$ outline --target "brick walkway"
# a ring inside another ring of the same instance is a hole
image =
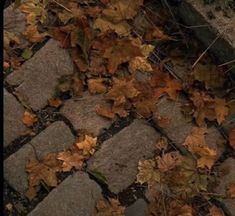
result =
[[[4,147],[13,149],[4,161],[4,178],[7,183],[11,187],[24,198],[24,194],[28,186],[25,166],[28,160],[36,157],[40,159],[48,153],[61,151],[67,148],[73,144],[75,140],[74,131],[82,129],[89,131],[98,137],[102,137],[110,128],[115,126],[116,123],[99,116],[95,112],[95,107],[101,103],[101,96],[92,96],[85,92],[83,98],[66,100],[59,113],[63,118],[58,121],[52,121],[27,142],[22,144],[19,149],[14,150],[15,141],[24,135],[27,129],[22,122],[23,113],[28,107],[38,113],[46,108],[48,100],[54,96],[56,86],[60,77],[73,74],[74,68],[69,55],[66,50],[59,48],[58,43],[51,38],[34,56],[23,64],[19,70],[13,72],[5,78],[5,82],[14,90],[10,92],[4,88]],[[108,189],[113,193],[118,194],[126,189],[135,182],[136,178],[138,161],[147,158],[151,158],[154,154],[156,141],[162,136],[166,136],[170,140],[180,149],[182,149],[182,144],[194,125],[185,119],[180,110],[180,106],[188,100],[182,96],[177,102],[172,102],[164,98],[158,103],[158,111],[154,116],[163,115],[170,115],[170,126],[161,133],[153,128],[149,122],[142,120],[134,119],[126,127],[116,130],[114,134],[106,137],[95,154],[87,161],[88,169],[94,169],[103,174],[107,179]],[[102,187],[94,180],[90,179],[89,175],[84,171],[79,171],[70,175],[61,182],[58,187],[49,192],[45,198],[37,201],[34,209],[27,214],[30,216],[89,216],[94,210],[96,201],[102,197]],[[126,216],[142,216],[146,205],[145,200],[139,199],[136,203],[126,209]],[[212,146],[216,146],[216,141],[221,138],[220,132],[214,127],[210,127],[207,137],[208,143]],[[233,168],[228,177],[226,175],[216,189],[218,193],[224,193],[226,182],[230,178],[234,179],[235,169]],[[225,204],[231,212],[235,212],[234,204],[229,200],[225,200]],[[221,166],[221,170],[226,166],[234,166],[234,159],[228,159]],[[224,149],[223,145],[219,146],[219,156],[223,153]],[[5,16],[5,22],[10,21],[12,15]],[[19,33],[23,30],[23,26],[19,26]],[[11,8],[8,8],[6,13],[10,13]]]

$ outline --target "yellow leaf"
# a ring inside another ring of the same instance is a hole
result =
[[[78,148],[78,149],[83,151],[83,155],[86,156],[86,155],[90,155],[94,154],[97,141],[97,137],[94,138],[90,136],[86,135],[85,134],[85,139],[81,142],[76,143],[76,145]]]

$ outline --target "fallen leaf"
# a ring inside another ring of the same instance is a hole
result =
[[[111,107],[105,106],[100,105],[100,106],[97,107],[96,112],[97,114],[107,118],[112,119],[115,117],[115,113],[113,112]]]
[[[121,206],[118,200],[109,198],[111,199],[107,200],[99,200],[96,204],[96,213],[92,214],[92,216],[112,216],[110,215],[117,216],[124,216],[125,208],[126,207]]]
[[[86,135],[85,134],[85,139],[83,141],[76,143],[76,145],[80,151],[81,149],[84,156],[89,155],[90,155],[94,154],[97,141],[97,137],[93,137]]]
[[[53,98],[55,99],[49,99],[48,103],[49,105],[49,106],[57,108],[61,106],[63,102],[59,99],[57,98]]]
[[[28,111],[25,111],[23,117],[23,123],[28,127],[30,127],[34,125],[34,122],[35,124],[38,120],[37,116],[34,114]]]
[[[42,33],[39,32],[37,28],[37,26],[29,25],[31,26],[27,26],[25,32],[23,33],[27,39],[31,42],[42,42],[48,34],[46,32]]]
[[[135,180],[141,184],[146,183],[148,183],[150,185],[154,184],[156,182],[160,182],[160,174],[158,170],[157,169],[157,165],[155,161],[155,160],[150,159],[148,160],[143,160],[139,161],[138,165],[138,169],[137,180]]]
[[[91,94],[94,94],[99,93],[97,94],[105,93],[107,90],[107,88],[105,84],[104,83],[105,79],[101,78],[97,78],[99,79],[89,79],[88,82],[88,89]]]
[[[112,74],[114,74],[120,64],[125,63],[129,61],[133,58],[137,56],[143,56],[139,47],[133,44],[131,40],[127,38],[123,38],[125,39],[120,39],[115,42],[117,43],[113,46],[107,49],[106,50],[103,57],[108,59],[108,71]]]
[[[215,206],[213,206],[209,208],[209,212],[210,216],[224,216],[224,213],[222,209]]]
[[[231,183],[228,187],[227,189],[227,193],[228,197],[233,199],[234,197],[235,199],[235,183]]]
[[[141,71],[148,72],[152,72],[153,70],[151,65],[145,57],[134,57],[136,58],[132,58],[129,62],[129,67],[128,67],[131,73],[132,71],[132,73],[138,70]]]
[[[229,111],[228,106],[227,108],[227,104],[225,100],[226,99],[218,98],[216,96],[215,101],[215,108],[216,118],[219,125],[224,121],[226,116],[228,115]]]
[[[182,161],[183,158],[182,157],[179,153],[180,152],[174,151],[176,152],[172,152],[164,154],[163,155],[162,157],[158,156],[156,159],[158,167],[158,169],[162,172],[167,172],[167,171],[172,169],[176,166],[180,165]]]
[[[30,48],[26,48],[26,50],[25,48],[21,55],[25,60],[27,60],[31,58],[33,54],[32,50]]]
[[[58,153],[57,159],[63,161],[62,168],[63,171],[66,172],[71,171],[73,167],[74,168],[77,170],[80,170],[82,167],[84,159],[85,159],[83,155],[80,155],[82,154],[78,152],[74,152],[69,150],[67,151],[66,151]]]
[[[231,147],[235,150],[235,128],[234,128],[230,131],[229,136],[229,143]]]

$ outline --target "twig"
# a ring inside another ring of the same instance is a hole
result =
[[[222,64],[218,65],[219,67],[227,65],[233,63],[235,63],[235,59],[232,60],[227,62],[226,62]]]
[[[222,35],[225,31],[227,29],[224,29],[223,32],[220,33],[211,43],[203,52],[194,63],[192,66],[193,69],[196,65],[206,53],[215,43]]]
[[[60,3],[55,0],[52,1],[54,2],[69,12],[72,13],[72,10],[69,9]]]

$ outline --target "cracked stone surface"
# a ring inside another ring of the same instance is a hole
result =
[[[8,91],[4,89],[4,136],[4,147],[8,146],[13,141],[17,138],[21,136],[27,129],[25,125],[23,124],[22,120],[25,109],[24,108],[16,99],[13,95],[7,92]]]
[[[109,187],[112,192],[116,193],[120,192],[134,182],[137,174],[138,161],[142,159],[151,158],[154,154],[155,149],[156,149],[155,145],[160,136],[157,132],[144,121],[139,120],[135,120],[132,124],[127,127],[123,129],[117,134],[102,144],[101,147],[88,162],[88,168],[91,170],[96,170],[105,176]]]
[[[72,124],[73,126],[76,130],[83,129],[87,130],[87,131],[92,133],[96,136],[97,136],[101,133],[104,128],[108,128],[111,124],[111,120],[109,120],[96,114],[96,109],[99,105],[103,105],[106,104],[102,98],[102,95],[90,95],[87,91],[82,98],[72,99],[66,101],[64,106],[62,107],[61,112]]]
[[[58,83],[59,78],[64,75],[69,75],[73,73],[74,69],[72,61],[67,50],[60,48],[58,44],[54,39],[50,39],[34,56],[23,64],[20,68],[9,75],[6,79],[7,83],[11,85],[16,86],[16,94],[22,103],[22,104],[35,110],[41,109],[47,105],[47,101],[54,96],[55,88]]]
[[[77,172],[64,180],[57,188],[53,189],[45,199],[40,203],[36,207],[33,211],[28,214],[28,216],[49,216],[47,215],[54,216],[91,216],[91,214],[95,212],[95,207],[96,203],[102,196],[101,189],[97,183],[90,179],[86,173],[81,172]]]
[[[130,206],[126,208],[125,212],[125,216],[144,216],[146,212],[147,207],[147,203],[142,199],[138,199],[135,203]]]
[[[4,162],[4,177],[11,186],[17,191],[23,193],[27,190],[28,185],[27,178],[27,174],[25,171],[25,167],[27,163],[30,159],[35,159],[36,155],[40,159],[48,153],[61,151],[71,146],[76,141],[70,130],[65,124],[64,122],[59,121],[52,124],[47,128],[35,137],[28,143],[26,144],[15,153],[9,156]]]

